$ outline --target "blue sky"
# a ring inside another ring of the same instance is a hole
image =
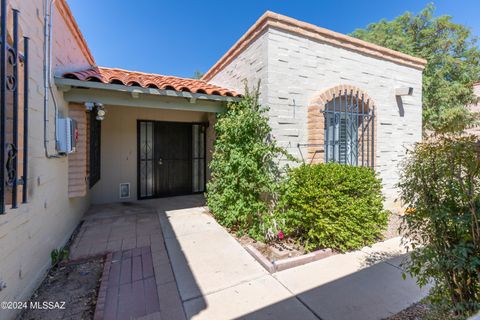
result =
[[[347,33],[383,18],[391,19],[406,11],[417,12],[431,1],[413,0],[256,0],[231,1],[219,0],[189,1],[141,0],[131,1],[109,0],[67,0],[95,58],[98,65],[176,76],[191,77],[195,70],[206,71],[222,56],[265,11],[269,10],[324,27],[342,33]],[[434,2],[437,8],[436,15],[448,14],[452,16],[454,21],[469,26],[475,35],[480,35],[480,0],[440,0]]]

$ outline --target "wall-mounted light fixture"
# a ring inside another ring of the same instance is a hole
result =
[[[95,106],[95,103],[93,102],[85,102],[84,104],[87,111],[92,111]]]
[[[395,95],[398,96],[409,96],[413,95],[413,87],[400,87],[395,89]]]
[[[94,112],[96,107],[96,120],[102,121],[103,120],[104,120],[106,112],[104,107],[102,103],[90,102],[85,102],[84,104],[87,111]]]
[[[96,105],[97,109],[97,113],[96,120],[102,121],[103,120],[104,120],[106,112],[104,108],[103,104],[101,104],[97,103]]]

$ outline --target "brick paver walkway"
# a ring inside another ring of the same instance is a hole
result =
[[[146,316],[146,315],[159,312],[160,308],[150,247],[144,247],[122,251],[118,251],[113,254],[108,278],[103,318],[106,320],[114,320],[133,319]]]
[[[141,204],[132,204],[128,205],[120,204],[113,204],[93,206],[87,213],[85,217],[84,222],[76,238],[71,247],[70,259],[75,259],[117,251],[130,249],[147,246],[163,246],[163,238],[158,217],[155,210],[148,206]]]
[[[109,319],[148,320],[152,319],[165,320],[185,319],[185,314],[164,242],[163,235],[160,226],[157,212],[149,206],[138,203],[132,205],[116,204],[93,206],[86,215],[84,222],[78,234],[71,247],[70,259],[79,259],[97,255],[111,253],[110,260],[106,265],[97,303],[96,320]]]

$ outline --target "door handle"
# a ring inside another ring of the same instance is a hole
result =
[[[162,165],[163,164],[163,160],[161,158],[160,160],[159,158],[158,165]]]

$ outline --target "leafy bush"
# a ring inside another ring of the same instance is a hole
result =
[[[282,221],[284,232],[289,236],[300,240],[308,251],[320,248],[331,248],[341,251],[359,248],[372,243],[379,238],[387,223],[387,212],[383,210],[382,184],[372,169],[364,167],[357,167],[331,163],[326,164],[304,165],[290,170],[288,178],[280,190],[278,214],[277,221]]]
[[[240,233],[247,232],[255,238],[262,238],[261,226],[265,217],[271,211],[272,205],[271,201],[278,179],[281,175],[276,161],[281,154],[289,157],[284,150],[276,146],[275,142],[270,137],[271,129],[268,123],[268,117],[264,115],[268,109],[258,104],[258,89],[250,92],[246,86],[244,97],[241,101],[229,104],[225,113],[219,115],[215,126],[216,134],[215,146],[212,160],[210,163],[211,179],[207,186],[207,203],[218,222],[227,227]]]
[[[415,250],[411,254],[411,259],[406,265],[408,272],[417,277],[419,285],[424,285],[433,279],[434,287],[431,292],[431,301],[440,305],[449,306],[460,316],[467,316],[480,308],[480,228],[479,224],[480,214],[480,163],[475,136],[450,136],[446,135],[431,139],[417,145],[404,162],[404,170],[399,185],[403,201],[410,209],[405,217],[402,228],[408,241]]]

